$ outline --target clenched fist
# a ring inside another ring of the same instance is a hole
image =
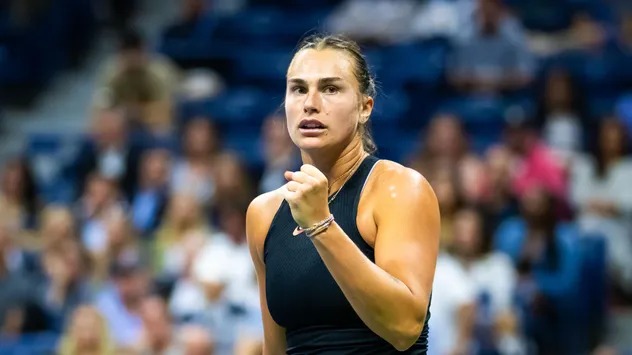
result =
[[[284,196],[290,207],[292,215],[298,226],[304,229],[312,227],[315,224],[329,217],[330,213],[328,203],[328,181],[325,175],[315,167],[311,165],[306,164],[301,167],[300,171],[295,172],[285,171],[285,177],[288,181],[282,189]]]

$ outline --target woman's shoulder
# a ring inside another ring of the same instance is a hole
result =
[[[255,246],[260,255],[261,255],[266,236],[274,218],[284,199],[282,194],[280,188],[275,190],[261,194],[252,200],[247,210],[246,219],[246,226],[248,242],[251,246]]]
[[[390,185],[382,183],[389,183],[392,185],[408,187],[412,188],[417,187],[426,187],[428,183],[425,177],[421,173],[414,169],[391,160],[381,159],[375,164],[373,175],[373,180],[380,183],[374,184],[378,187],[386,187]]]

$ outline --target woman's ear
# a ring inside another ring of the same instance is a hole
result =
[[[368,96],[363,96],[362,107],[361,105],[360,116],[360,123],[365,125],[368,121],[373,109],[374,105],[374,101],[372,97]]]

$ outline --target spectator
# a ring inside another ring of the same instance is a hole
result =
[[[130,30],[122,34],[118,56],[107,63],[101,74],[100,85],[97,94],[97,108],[124,107],[132,113],[133,121],[141,130],[145,130],[154,135],[161,135],[172,130],[172,117],[173,95],[177,94],[179,83],[179,72],[169,60],[160,56],[153,56],[146,51],[146,44],[140,33]]]
[[[500,93],[522,89],[531,82],[533,73],[533,62],[527,47],[521,25],[515,18],[511,17],[500,0],[478,0],[473,26],[455,45],[449,77],[450,81],[454,87],[461,91],[467,92]]]
[[[182,13],[177,21],[166,29],[163,36],[170,39],[173,38],[185,39],[191,37],[198,26],[207,9],[207,5],[204,0],[187,0],[182,2]]]
[[[130,139],[128,122],[124,112],[120,109],[109,109],[100,111],[94,123],[91,139],[83,143],[78,155],[67,169],[67,174],[76,184],[78,192],[84,191],[88,177],[91,173],[96,172],[103,177],[111,179],[121,186],[126,198],[130,197],[135,188],[137,179],[137,169],[142,149],[139,145]]]
[[[77,308],[73,314],[72,321],[63,337],[60,343],[59,350],[59,355],[109,355],[120,354],[116,349],[109,334],[108,323],[95,307],[84,305]]]
[[[265,154],[265,167],[259,188],[259,192],[263,193],[275,190],[285,184],[284,172],[293,168],[297,165],[300,165],[295,147],[290,138],[286,126],[285,117],[281,116],[271,116],[266,119],[263,128],[263,139]]]
[[[44,300],[43,307],[48,315],[49,323],[48,329],[60,333],[66,326],[74,309],[82,304],[91,300],[86,271],[87,267],[85,258],[77,241],[73,239],[67,239],[52,247],[47,248],[43,254],[45,277],[40,291]]]
[[[196,196],[201,204],[206,205],[210,204],[213,200],[216,189],[213,173],[218,155],[220,150],[216,128],[209,119],[202,117],[196,117],[187,123],[182,139],[183,149],[183,156],[176,160],[173,170],[171,180],[171,187],[173,192],[180,193],[188,193]]]
[[[80,201],[78,201],[76,208],[81,227],[81,238],[83,246],[93,255],[103,252],[107,248],[108,242],[106,222],[111,213],[119,209],[124,209],[123,205],[120,201],[118,191],[115,183],[99,175],[92,175],[88,180],[85,191]]]
[[[511,182],[512,174],[512,154],[507,148],[500,146],[490,148],[486,153],[485,164],[486,177],[485,186],[485,190],[479,202],[481,208],[491,220],[491,225],[495,228],[503,221],[509,218],[515,217],[519,213],[517,200],[513,194]]]
[[[225,204],[247,205],[254,197],[256,191],[245,166],[240,158],[236,154],[230,153],[226,153],[218,156],[214,169],[214,174],[217,190],[213,204],[215,208],[219,208]]]
[[[510,120],[505,131],[505,139],[506,145],[512,153],[512,190],[519,197],[523,195],[525,191],[535,186],[541,186],[551,193],[560,201],[565,201],[567,192],[567,183],[566,172],[561,161],[540,138],[532,123],[526,120],[517,119],[516,121]]]
[[[104,247],[92,252],[93,263],[94,263],[97,280],[102,280],[107,276],[110,266],[114,263],[141,263],[140,256],[139,244],[126,217],[121,210],[112,210],[105,215],[103,221],[106,237],[106,241]]]
[[[207,242],[195,260],[193,270],[195,277],[206,289],[208,298],[214,301],[225,299],[232,304],[241,306],[252,305],[252,297],[257,295],[256,278],[252,264],[249,259],[250,253],[246,242],[245,219],[245,207],[234,205],[222,205],[219,212],[221,232],[215,234],[211,240]]]
[[[538,129],[543,131],[544,142],[566,162],[583,148],[585,130],[590,129],[586,104],[584,96],[579,92],[580,88],[569,72],[559,68],[548,72],[544,89],[539,96],[537,111],[534,123]]]
[[[461,122],[458,117],[451,115],[438,115],[432,120],[423,140],[425,144],[422,150],[412,157],[409,166],[417,170],[425,176],[431,176],[435,171],[447,168],[456,170],[458,178],[457,184],[463,189],[464,199],[473,201],[479,198],[482,181],[482,164],[479,158],[470,153],[466,135]]]
[[[46,323],[42,313],[38,312],[37,305],[41,304],[38,293],[33,291],[38,288],[33,275],[25,270],[23,251],[12,242],[14,232],[8,223],[0,220],[0,332],[5,336],[19,336],[23,331],[34,330],[44,330]]]
[[[34,250],[44,250],[68,240],[75,241],[79,239],[79,237],[76,222],[71,210],[67,207],[52,205],[47,205],[41,213],[41,224],[38,238],[33,242]]]
[[[149,294],[149,279],[147,274],[137,263],[126,264],[121,262],[113,263],[110,271],[111,281],[105,288],[100,291],[96,298],[95,304],[100,312],[107,319],[108,327],[112,333],[112,337],[116,347],[122,351],[130,351],[141,340],[142,330],[142,321],[140,314],[143,299]]]
[[[143,322],[143,329],[138,348],[139,355],[182,354],[184,349],[177,348],[175,330],[168,309],[163,299],[157,296],[150,296],[144,300],[140,311]]]
[[[21,159],[14,159],[5,164],[2,179],[2,184],[0,194],[0,215],[7,220],[15,224],[14,227],[19,229],[26,228],[32,229],[36,227],[37,223],[37,215],[40,209],[33,173],[25,160]]]
[[[456,213],[465,203],[462,192],[457,179],[458,175],[453,169],[443,168],[432,175],[429,180],[436,194],[440,208],[441,218],[441,223],[440,242],[441,248],[444,248],[452,243],[454,218]]]
[[[213,340],[206,329],[198,326],[185,326],[180,332],[179,337],[184,349],[183,355],[212,355],[216,354]],[[221,355],[221,353],[217,354]]]
[[[210,226],[203,214],[201,206],[195,197],[190,194],[178,194],[173,196],[169,204],[166,217],[156,233],[154,248],[154,271],[159,275],[173,279],[179,277],[185,269],[186,255],[183,242],[190,238],[196,238],[200,236],[205,239],[210,236]]]
[[[148,151],[143,155],[140,170],[140,177],[138,189],[135,193],[132,203],[132,217],[133,225],[137,232],[142,235],[147,237],[155,231],[164,215],[168,201],[168,193],[169,176],[171,169],[171,157],[169,152],[165,150],[157,149]]]
[[[617,284],[629,293],[632,292],[632,241],[630,237],[632,210],[632,190],[628,187],[632,177],[632,160],[628,157],[629,138],[623,124],[614,118],[610,118],[601,122],[594,148],[590,155],[578,158],[573,163],[571,174],[571,199],[574,206],[578,211],[578,224],[584,232],[601,235],[607,239],[609,261],[611,273]]]
[[[574,307],[574,299],[580,276],[580,255],[577,245],[578,231],[573,225],[560,223],[555,212],[555,197],[542,188],[534,186],[527,189],[521,198],[521,217],[505,221],[499,228],[495,236],[495,248],[511,257],[518,271],[518,295],[522,306],[525,310],[527,332],[536,340],[539,354],[556,354],[572,352],[574,318],[578,312]]]

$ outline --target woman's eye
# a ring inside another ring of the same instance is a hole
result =
[[[291,91],[294,93],[299,94],[305,94],[306,92],[305,88],[304,87],[296,86],[297,87],[293,87]]]

